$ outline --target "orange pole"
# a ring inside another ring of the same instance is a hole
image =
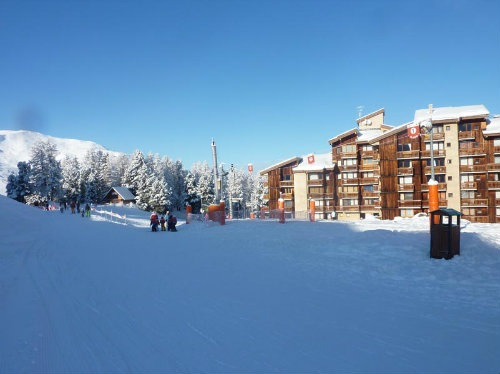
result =
[[[429,181],[428,185],[429,189],[429,212],[439,209],[438,196],[438,183],[435,181]],[[439,215],[438,217],[436,214],[434,223],[439,223]]]
[[[255,218],[255,214],[253,213],[254,212],[250,213],[250,219],[254,219]]]
[[[315,222],[315,202],[314,200],[310,200],[310,205],[309,203],[310,209],[310,220],[311,222]]]
[[[260,211],[261,209],[260,219],[265,219],[265,212],[264,207],[261,207]]]
[[[192,212],[192,207],[189,205],[187,205],[186,208],[186,224],[189,224],[190,222],[190,215]]]
[[[220,219],[220,223],[221,225],[225,225],[225,203],[224,201],[220,201],[220,215],[221,215]]]
[[[284,201],[281,197],[278,201],[279,207],[279,211],[280,215],[279,222],[280,223],[284,224],[285,222],[284,205]]]

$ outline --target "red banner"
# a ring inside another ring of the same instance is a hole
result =
[[[308,163],[311,164],[313,164],[315,161],[314,155],[309,155],[307,159],[308,159]]]
[[[251,174],[253,171],[253,164],[248,164],[248,170]]]
[[[408,127],[408,136],[411,138],[417,138],[420,134],[420,127],[417,125],[418,126],[414,126]]]

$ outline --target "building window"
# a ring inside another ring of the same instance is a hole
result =
[[[374,190],[374,186],[372,185],[365,185],[364,187],[364,191],[367,192],[373,192]]]
[[[500,191],[498,190],[496,191],[495,192],[495,197],[496,199],[500,199]]]
[[[496,155],[495,154],[494,163],[499,164],[500,164],[500,156]]]
[[[448,197],[453,197],[453,193],[448,193]]]
[[[356,165],[357,163],[357,159],[355,158],[347,158],[342,160],[342,164],[345,166],[349,166]]]
[[[290,181],[291,179],[291,175],[289,174],[285,174],[284,176],[283,174],[282,180],[285,181]]]
[[[356,145],[352,145],[352,144],[350,145],[343,145],[342,148],[342,152],[345,153],[355,153],[356,151]]]
[[[433,125],[432,130],[433,133],[443,133],[443,125]]]
[[[473,165],[473,158],[471,157],[462,157],[464,158],[460,158],[460,165],[464,165],[462,166],[469,165]]]
[[[447,147],[451,147],[451,143],[447,143]]]
[[[309,194],[322,194],[324,192],[322,187],[309,187]]]
[[[398,180],[399,184],[403,185],[404,184],[412,184],[413,182],[413,177],[411,176],[401,176],[397,178],[399,179]]]
[[[472,131],[472,124],[470,123],[463,123],[458,125],[458,131],[461,132],[468,131]]]
[[[375,205],[376,199],[370,198],[366,199],[363,200],[363,205]]]
[[[443,174],[438,174],[433,178],[439,183],[444,183],[445,181],[445,175]],[[427,182],[429,182],[431,175],[426,175]]]
[[[362,174],[362,178],[373,178],[374,176],[374,175],[373,171],[369,171],[371,172],[363,172]]]
[[[469,182],[474,182],[474,178],[473,174],[464,174],[463,176],[462,174],[460,178],[462,183]]]
[[[328,180],[326,181],[330,180],[330,175],[328,172],[325,176],[325,180]]]
[[[361,146],[362,151],[372,151],[373,149],[372,145],[365,145],[367,144]]]
[[[447,162],[448,164],[452,164],[452,159],[448,159]]]
[[[398,150],[399,152],[406,151],[411,151],[411,144],[409,143],[405,144],[398,144]]]
[[[373,158],[364,158],[363,160],[363,164],[365,165],[369,165],[373,164]]]
[[[341,202],[342,202],[344,206],[354,206],[358,205],[358,199],[342,199]]]
[[[446,127],[446,131],[450,131],[451,128],[448,124]]]
[[[434,142],[433,145],[433,149],[436,150],[444,150],[444,142]],[[430,150],[430,142],[426,142],[425,144],[425,148],[426,150]]]
[[[448,181],[452,181],[452,176],[448,176],[447,180],[448,178]]]
[[[461,193],[461,198],[468,199],[474,199],[474,191],[464,190],[462,190]]]
[[[500,146],[500,138],[495,138],[493,141],[493,143],[495,147]]]
[[[401,217],[413,217],[414,215],[414,210],[412,209],[400,209],[401,215]]]
[[[356,186],[343,186],[342,188],[342,192],[350,192],[354,193],[358,192],[358,187]]]
[[[398,168],[407,168],[412,166],[412,161],[410,160],[398,160]]]
[[[293,200],[285,200],[284,203],[284,207],[287,208],[293,208]]]
[[[444,158],[435,158],[434,161],[434,166],[444,166]],[[431,166],[431,159],[426,159],[426,164],[427,166]]]
[[[322,174],[320,173],[309,173],[308,176],[308,180],[312,181],[315,180],[321,180],[322,178]]]
[[[475,209],[476,208],[462,208],[462,213],[467,216],[474,216],[476,214]]]
[[[399,194],[400,200],[404,201],[413,200],[414,200],[414,194],[411,192],[404,192]]]
[[[358,172],[349,172],[345,173],[342,173],[343,177],[343,179],[353,179],[358,178],[357,173]]]
[[[496,207],[496,216],[500,216],[500,207]]]

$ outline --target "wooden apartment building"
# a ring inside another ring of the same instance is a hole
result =
[[[316,155],[313,163],[308,162],[307,156],[291,158],[262,171],[261,175],[267,175],[269,192],[269,209],[277,209],[280,196],[285,199],[286,211],[301,212],[308,210],[308,200],[315,199],[317,219],[334,217],[341,220],[359,219],[369,214],[386,219],[392,219],[397,216],[410,217],[420,212],[427,212],[429,207],[427,183],[431,174],[430,134],[424,134],[413,139],[408,136],[407,126],[428,119],[432,121],[435,175],[439,191],[439,206],[453,208],[462,212],[466,219],[475,222],[500,222],[500,118],[488,119],[489,112],[483,105],[434,108],[430,117],[428,109],[416,110],[414,121],[395,127],[384,124],[384,108],[357,119],[357,126],[329,140],[332,149],[331,162],[325,160],[323,155]]]

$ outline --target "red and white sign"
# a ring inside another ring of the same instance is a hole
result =
[[[417,138],[420,134],[420,129],[419,125],[415,126],[412,126],[407,128],[408,130],[408,136],[411,138]]]
[[[309,155],[307,158],[309,164],[313,164],[315,162],[315,158],[314,155]]]
[[[248,164],[248,170],[251,174],[253,171],[253,164]]]

